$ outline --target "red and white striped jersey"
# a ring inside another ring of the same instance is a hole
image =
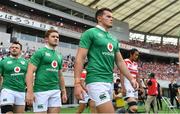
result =
[[[85,69],[84,69],[81,74],[81,78],[79,79],[84,80],[85,80],[87,72]]]
[[[127,67],[134,78],[136,78],[136,77],[138,73],[138,64],[136,62],[132,62],[130,59],[126,59],[124,60],[127,66]]]

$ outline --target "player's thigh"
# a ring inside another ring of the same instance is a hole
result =
[[[14,105],[14,111],[12,112],[17,113],[24,113],[25,107],[24,105]]]
[[[51,90],[51,92],[50,90],[51,94],[48,100],[48,113],[59,113],[60,111],[60,107],[62,106],[61,99],[61,94],[60,90]]]
[[[59,109],[62,105],[61,98],[61,94],[60,90],[51,90],[51,95],[49,96],[48,103],[48,107],[59,107]]]
[[[12,93],[14,92],[8,89],[2,89],[1,92],[1,99],[0,97],[1,106],[6,105],[13,105],[14,104],[14,100],[15,98],[13,94]]]
[[[86,104],[84,103],[79,103],[78,112],[81,113],[83,112],[86,107]]]
[[[111,98],[111,96],[109,91],[111,91],[111,84],[107,83],[92,83],[87,85],[88,93],[88,94],[91,100],[92,99],[94,101],[96,106],[103,104],[110,101],[112,105]]]
[[[48,111],[47,112],[51,114],[56,113],[60,113],[60,107],[48,107]]]
[[[96,109],[97,113],[114,113],[114,108],[111,101],[107,101],[109,102],[106,102],[102,104],[97,106]]]
[[[138,91],[135,91],[133,87],[131,86],[133,85],[128,85],[128,83],[126,87],[125,85],[126,90],[126,94],[125,99],[128,98],[138,98]]]
[[[47,112],[48,102],[49,97],[49,93],[47,91],[45,92],[36,92],[34,93],[35,97],[35,101],[33,103],[33,111],[36,113],[40,113]]]
[[[96,109],[95,102],[92,100],[89,101],[89,106],[91,113],[96,113]]]
[[[13,93],[15,97],[15,103],[14,104],[18,106],[25,106],[25,92],[15,92]]]

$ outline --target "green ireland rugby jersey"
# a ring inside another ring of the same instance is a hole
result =
[[[35,73],[34,91],[34,92],[38,92],[51,90],[55,90],[60,89],[59,84],[59,77],[58,72],[62,67],[62,55],[57,53],[55,50],[51,49],[50,50],[47,46],[36,51],[32,56],[30,60],[30,64],[31,63],[37,67],[37,69]]]
[[[28,61],[23,58],[19,57],[19,58],[8,57],[4,59],[5,60],[0,61],[0,72],[2,77],[3,75],[3,81],[2,88],[5,88],[20,92],[25,92],[25,76],[26,76]]]
[[[113,79],[113,71],[115,59],[115,55],[119,50],[118,40],[112,37],[110,33],[103,30],[99,28],[95,27],[88,30],[83,33],[80,39],[80,42],[79,47],[88,49],[88,55],[87,53],[88,62],[87,71],[86,84],[94,82],[103,82],[112,83]]]

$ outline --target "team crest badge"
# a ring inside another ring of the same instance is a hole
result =
[[[55,61],[52,61],[51,65],[54,69],[55,68],[58,66],[57,61],[53,60]]]
[[[106,94],[104,93],[105,92],[101,93],[99,97],[101,101],[107,98]]]
[[[14,70],[15,73],[19,73],[21,69],[19,68],[21,67],[15,67]]]
[[[107,46],[108,49],[111,53],[113,50],[113,45],[110,43],[108,43]]]

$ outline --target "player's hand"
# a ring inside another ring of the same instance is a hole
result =
[[[83,84],[81,84],[81,86],[86,93],[88,93],[88,92],[85,85]]]
[[[123,96],[126,96],[126,91],[125,87],[122,87],[121,91]]]
[[[76,84],[74,86],[74,94],[77,99],[80,100],[84,99],[83,93],[86,91],[82,88],[82,87],[80,83]]]
[[[66,91],[62,91],[62,102],[65,103],[67,102],[67,96]]]
[[[135,79],[131,79],[133,80],[130,80],[131,84],[135,90],[138,90],[139,86],[139,85]]]
[[[32,106],[33,102],[35,101],[35,97],[33,92],[27,92],[26,97],[26,101],[27,105]]]

